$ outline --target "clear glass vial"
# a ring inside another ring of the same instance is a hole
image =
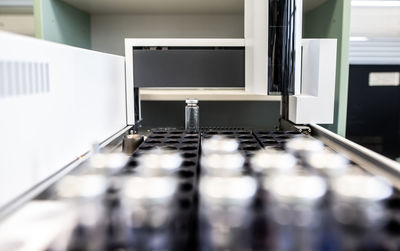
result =
[[[194,99],[187,99],[186,101],[185,114],[185,130],[190,131],[199,131],[199,111],[198,100]]]

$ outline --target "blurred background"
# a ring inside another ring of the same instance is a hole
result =
[[[338,38],[338,57],[335,124],[327,127],[333,131],[386,156],[400,161],[400,0],[304,0],[303,37]],[[123,37],[191,37],[195,36],[208,37],[243,37],[243,1],[222,1],[214,6],[212,12],[201,4],[191,9],[184,5],[172,5],[168,8],[159,1],[148,1],[136,0],[134,7],[126,4],[131,1],[57,0],[0,0],[0,29],[25,35],[105,52],[123,55]],[[257,124],[270,124],[278,118],[277,102],[243,102],[238,105],[234,102],[226,106],[226,110],[235,105],[237,109],[246,110],[268,109],[270,117],[250,116],[244,117],[227,116],[223,119],[230,125],[236,120],[247,121],[253,127]],[[178,104],[170,101],[165,107],[165,117],[149,116],[144,123],[162,125],[163,121],[174,121],[179,124],[184,120],[173,115]],[[148,101],[144,100],[142,110],[148,114],[157,109],[159,101]],[[211,103],[204,102],[204,109],[216,107]],[[223,104],[219,109],[225,110]]]

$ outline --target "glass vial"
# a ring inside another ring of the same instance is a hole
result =
[[[186,101],[185,114],[185,130],[190,131],[199,131],[199,111],[198,100],[194,99],[187,99]]]

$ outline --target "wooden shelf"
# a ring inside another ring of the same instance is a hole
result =
[[[65,2],[77,8],[85,11],[91,14],[239,14],[243,15],[244,11],[244,0],[203,0],[199,1],[195,0],[111,0],[62,0]],[[303,7],[305,12],[310,11],[326,1],[327,0],[304,0]]]
[[[175,89],[141,88],[140,93],[141,100],[148,101],[181,101],[185,100],[189,98],[193,98],[197,99],[201,101],[280,101],[282,97],[278,96],[253,94],[247,92],[243,89]]]

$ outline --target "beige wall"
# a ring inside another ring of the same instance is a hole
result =
[[[30,36],[34,36],[35,32],[34,27],[34,18],[33,14],[0,14],[0,30],[8,31],[10,32],[17,33]]]

